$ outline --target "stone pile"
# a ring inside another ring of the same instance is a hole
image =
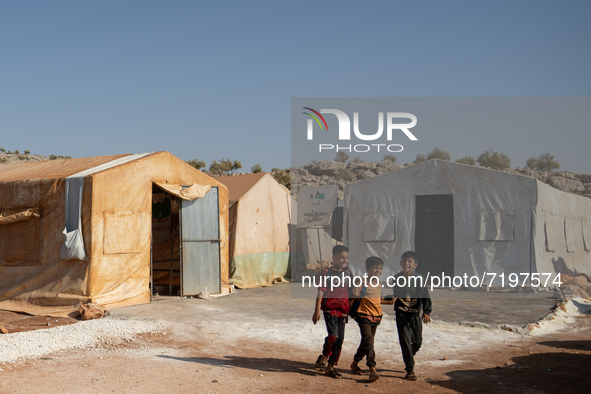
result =
[[[561,277],[562,285],[560,289],[560,292],[563,297],[580,297],[591,301],[591,281],[587,275],[583,273],[574,276],[566,274],[562,274]]]

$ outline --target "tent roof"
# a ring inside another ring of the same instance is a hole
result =
[[[497,176],[518,177],[528,179],[534,182],[535,178],[521,174],[510,173],[485,167],[475,166],[449,161],[435,159],[431,159],[426,161],[383,174],[368,178],[352,183],[346,186],[356,185],[354,186],[364,187],[368,183],[376,179],[386,179],[392,176],[398,176],[407,172],[411,173],[418,170],[429,170],[438,168],[442,169],[453,170],[462,168],[482,174],[486,176]]]
[[[268,173],[264,172],[252,174],[242,174],[230,176],[220,177],[214,178],[218,181],[223,184],[228,188],[229,194],[229,201],[232,202],[238,201],[244,195],[260,180]]]
[[[123,154],[121,155],[116,155],[82,158],[53,160],[41,161],[33,161],[29,162],[25,161],[9,163],[0,165],[0,182],[9,181],[40,179],[55,179],[64,178],[106,163],[122,157],[129,156],[129,154]]]

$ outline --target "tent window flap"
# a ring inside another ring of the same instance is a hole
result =
[[[478,216],[478,224],[477,241],[514,241],[514,233],[515,213],[512,211],[479,211]]]
[[[583,219],[581,222],[582,228],[583,242],[585,251],[591,251],[591,221],[588,219]]]
[[[550,223],[547,219],[544,223],[545,246],[546,251],[549,252],[554,252],[556,251],[555,247],[555,243],[553,241],[550,233],[552,228]]]
[[[577,233],[576,228],[575,221],[574,219],[566,218],[564,221],[565,238],[566,244],[567,253],[573,253],[576,251],[575,242],[575,233]]]

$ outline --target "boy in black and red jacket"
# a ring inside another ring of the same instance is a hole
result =
[[[321,276],[322,286],[318,290],[314,314],[312,320],[315,325],[320,319],[322,309],[328,333],[324,343],[323,351],[316,361],[315,368],[321,371],[325,371],[326,375],[333,378],[341,378],[340,374],[334,370],[334,366],[337,365],[344,339],[345,327],[349,310],[349,288],[351,284],[352,273],[348,267],[349,251],[347,247],[340,245],[333,247],[332,266],[322,271]],[[331,277],[339,277],[338,282],[336,279],[332,280]]]

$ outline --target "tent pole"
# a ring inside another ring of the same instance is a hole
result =
[[[322,246],[320,238],[320,229],[317,229],[318,244],[319,248],[320,261],[320,265],[321,269],[325,268],[323,267],[322,250]]]

